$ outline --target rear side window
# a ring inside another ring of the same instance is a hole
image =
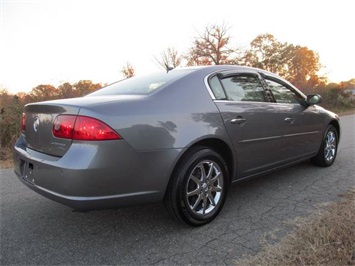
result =
[[[213,76],[209,81],[209,84],[211,89],[217,100],[225,100],[227,99],[225,93],[221,84],[220,81],[217,76]]]
[[[152,93],[162,88],[176,80],[192,72],[194,70],[174,70],[167,73],[163,72],[138,77],[134,77],[126,79],[120,81],[109,85],[95,92],[88,95],[89,96],[119,95],[147,95]]]
[[[253,75],[235,75],[237,76],[228,77],[220,80],[223,86],[229,100],[236,101],[247,101],[264,102],[266,101],[265,96],[265,92],[259,79],[259,78]]]

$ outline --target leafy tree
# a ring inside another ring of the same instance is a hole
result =
[[[250,44],[250,48],[246,51],[244,55],[239,62],[240,63],[245,65],[259,68],[281,75],[285,75],[287,71],[287,61],[288,59],[287,54],[289,53],[289,49],[287,43],[282,43],[277,40],[272,34],[266,33],[257,36]]]
[[[326,85],[326,88],[329,89],[333,88],[337,89],[348,90],[354,90],[355,88],[355,78],[354,78],[347,81],[343,81],[338,84],[336,83],[330,83]]]
[[[103,87],[101,83],[94,83],[90,80],[80,80],[80,81],[72,85],[73,92],[74,92],[72,97],[81,97],[88,94],[93,92]],[[67,89],[70,91],[70,84],[66,84]]]
[[[68,82],[66,82],[62,84],[58,86],[58,87],[60,98],[69,98],[76,97],[76,95],[73,86]]]
[[[29,94],[24,92],[20,92],[15,95],[17,96],[22,107],[23,107],[27,104],[33,102],[34,102],[34,101],[33,97]]]
[[[289,58],[287,63],[288,71],[286,75],[286,78],[297,87],[302,89],[308,90],[317,86],[324,86],[326,81],[324,77],[318,76],[317,72],[321,69],[321,65],[319,59],[319,55],[312,50],[310,50],[306,47],[289,45]]]
[[[42,101],[55,99],[59,98],[59,96],[58,89],[51,85],[45,84],[47,85],[41,84],[32,89],[32,90],[30,93],[30,94],[34,101]]]
[[[228,28],[224,24],[220,25],[212,25],[206,27],[203,33],[199,33],[192,46],[185,57],[188,66],[199,65],[212,65],[229,64],[232,62],[231,55],[237,50],[227,47],[230,41],[230,37],[228,33]]]
[[[160,53],[160,59],[158,59],[155,57],[154,57],[157,63],[164,68],[167,72],[173,68],[175,68],[181,64],[182,58],[174,47],[170,47]]]
[[[133,66],[128,62],[127,62],[125,66],[124,65],[121,71],[121,72],[125,78],[130,78],[134,76],[135,76],[135,71]]]
[[[304,90],[309,90],[318,86],[324,86],[327,80],[317,74],[321,67],[318,54],[306,47],[279,42],[273,35],[267,33],[267,34],[258,35],[250,44],[250,48],[246,50],[244,56],[239,60],[242,64],[263,69],[277,74],[287,79],[297,87]]]

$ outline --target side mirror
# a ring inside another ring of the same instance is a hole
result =
[[[316,95],[308,95],[307,98],[306,102],[309,106],[321,103],[322,101],[322,97],[318,94],[314,94]]]

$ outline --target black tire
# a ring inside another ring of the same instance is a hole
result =
[[[338,132],[334,126],[333,125],[329,125],[323,138],[321,146],[316,156],[311,159],[312,163],[315,165],[323,167],[327,167],[331,166],[334,162],[336,158],[338,147]]]
[[[164,201],[166,208],[171,215],[181,221],[189,225],[196,226],[201,226],[213,220],[218,215],[222,208],[226,198],[229,182],[227,166],[222,156],[212,149],[205,147],[195,147],[184,156],[174,172],[167,191]]]

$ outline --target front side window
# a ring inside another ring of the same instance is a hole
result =
[[[229,100],[236,101],[247,101],[264,102],[266,101],[265,96],[265,92],[259,79],[259,78],[253,75],[237,75],[235,76],[229,77],[221,79],[221,82],[223,86]]]
[[[267,79],[265,80],[275,99],[277,103],[284,103],[293,104],[300,103],[303,99],[302,97],[293,91],[289,88],[282,84],[272,80]]]

